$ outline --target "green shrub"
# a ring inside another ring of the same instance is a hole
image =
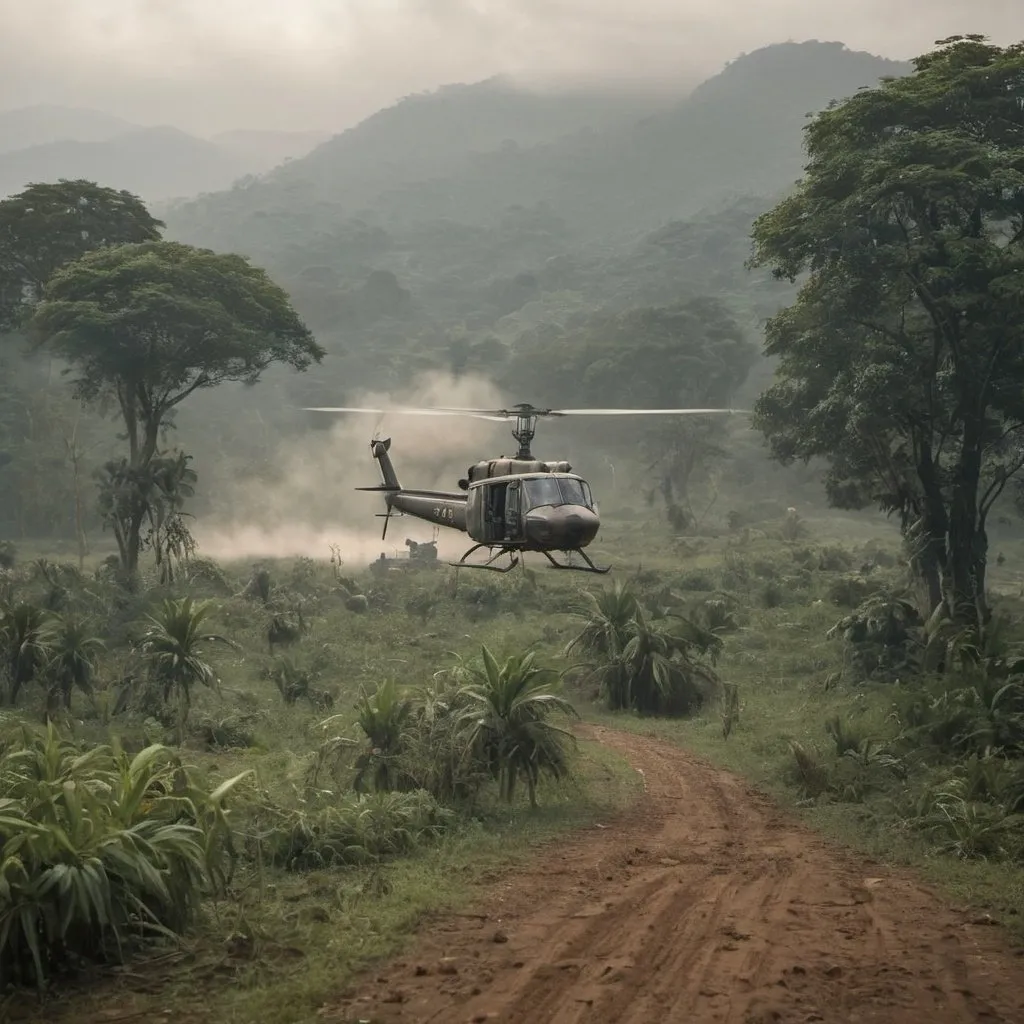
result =
[[[314,809],[292,810],[278,809],[273,812],[274,820],[262,839],[264,857],[270,862],[291,871],[311,870],[343,865],[362,864],[405,853],[441,834],[450,824],[452,813],[441,807],[433,797],[422,791],[406,792],[379,792],[347,796],[336,803]]]
[[[104,746],[85,751],[58,736],[51,726],[42,737],[25,729],[7,741],[0,754],[0,955],[6,981],[42,985],[48,977],[81,961],[121,960],[134,945],[160,935],[179,934],[190,924],[202,893],[226,881],[233,854],[223,799],[243,776],[230,780],[212,793],[205,793],[169,749],[151,745],[133,758]]]

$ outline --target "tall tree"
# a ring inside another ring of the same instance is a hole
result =
[[[89,251],[104,246],[157,240],[164,225],[149,213],[141,199],[128,192],[111,189],[86,180],[62,180],[55,183],[32,184],[23,191],[0,202],[0,331],[13,329],[41,298],[46,283],[57,270]]]
[[[172,411],[192,393],[230,380],[255,384],[268,366],[282,362],[301,372],[325,354],[292,307],[286,293],[240,255],[216,253],[173,242],[159,241],[99,248],[64,268],[50,280],[29,325],[38,343],[45,344],[71,364],[77,396],[91,402],[115,401],[126,429],[129,456],[117,465],[106,467],[107,486],[118,493],[107,506],[119,511],[115,530],[124,572],[131,578],[137,570],[143,525],[150,513],[150,496],[161,491],[158,443]]]
[[[548,323],[521,338],[505,377],[508,381],[548,396],[557,404],[653,408],[727,406],[746,379],[757,357],[757,348],[723,303],[713,298],[694,298],[671,306],[600,312],[575,318],[564,328]],[[641,445],[645,473],[656,475],[670,518],[680,526],[691,517],[690,490],[700,473],[725,454],[720,445],[727,427],[722,417],[676,417],[644,424]]]
[[[985,596],[986,520],[994,503],[1024,461],[1024,43],[1000,49],[976,35],[946,39],[914,62],[914,73],[862,92],[818,115],[806,128],[807,172],[793,194],[755,222],[753,265],[769,265],[777,277],[793,281],[806,274],[796,302],[768,322],[766,352],[778,358],[777,381],[757,402],[756,418],[780,461],[823,456],[831,463],[826,487],[833,505],[864,508],[872,503],[901,516],[904,530],[918,545],[918,564],[935,606],[943,602],[958,620],[981,627],[989,616]]]

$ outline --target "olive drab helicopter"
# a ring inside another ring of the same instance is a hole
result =
[[[638,415],[686,415],[735,414],[741,409],[538,409],[526,403],[504,410],[398,407],[388,408],[336,407],[306,408],[309,412],[450,416],[461,416],[502,422],[514,419],[512,434],[519,446],[515,456],[482,460],[469,467],[466,477],[458,481],[459,492],[402,488],[390,457],[391,438],[370,441],[371,455],[378,461],[382,484],[355,489],[382,493],[385,501],[383,540],[391,516],[399,513],[464,532],[474,543],[453,566],[507,572],[518,565],[524,552],[542,553],[553,568],[605,574],[611,567],[598,568],[584,550],[596,538],[601,522],[589,484],[565,461],[544,461],[533,457],[531,446],[539,417]],[[486,562],[470,562],[466,559],[483,548],[491,553]],[[509,556],[509,565],[494,565],[504,555]],[[580,556],[584,564],[572,564],[572,555]],[[556,560],[556,555],[566,555],[566,561]]]

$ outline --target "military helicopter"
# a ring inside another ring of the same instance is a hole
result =
[[[539,418],[574,416],[687,415],[736,414],[742,409],[540,409],[524,402],[509,409],[313,407],[306,412],[453,416],[462,416],[501,422],[514,419],[512,434],[519,446],[515,456],[482,460],[469,467],[466,477],[458,481],[459,492],[402,488],[389,455],[391,438],[370,441],[372,457],[378,461],[382,484],[355,489],[383,493],[386,505],[382,538],[386,537],[388,522],[393,514],[408,515],[466,533],[474,543],[453,566],[457,568],[478,568],[507,573],[517,566],[525,552],[543,553],[553,568],[605,574],[612,567],[598,568],[584,550],[596,537],[601,523],[589,484],[565,461],[545,461],[534,458],[531,448]],[[466,559],[483,548],[491,553],[486,562],[470,562]],[[502,556],[509,556],[509,565],[495,565]],[[572,555],[580,556],[584,564],[572,564]],[[566,555],[566,561],[558,561],[554,555]]]

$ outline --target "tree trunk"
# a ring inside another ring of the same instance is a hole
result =
[[[142,419],[142,441],[139,441],[139,417],[134,403],[130,400],[121,404],[129,439],[129,467],[136,473],[147,468],[155,456],[159,439],[160,415],[147,416]],[[131,514],[118,536],[119,553],[123,572],[130,587],[134,586],[137,577],[141,545],[141,531],[147,512],[144,502],[135,494]]]
[[[144,517],[144,510],[135,509],[129,522],[121,554],[124,571],[129,580],[133,580],[137,575],[141,542],[141,530]]]
[[[982,456],[978,424],[967,420],[950,504],[944,575],[946,596],[954,621],[982,629],[989,619],[985,590],[985,572],[988,545],[983,518],[979,515],[978,494],[981,474]]]
[[[942,575],[941,568],[943,563],[944,545],[941,539],[936,543],[935,538],[929,538],[928,542],[918,560],[917,571],[927,589],[928,595],[928,608],[929,616],[943,601]]]
[[[923,533],[913,566],[927,587],[929,599],[929,616],[944,601],[943,572],[946,561],[949,520],[936,466],[929,445],[922,443],[918,461],[917,470],[924,492],[920,516]]]

